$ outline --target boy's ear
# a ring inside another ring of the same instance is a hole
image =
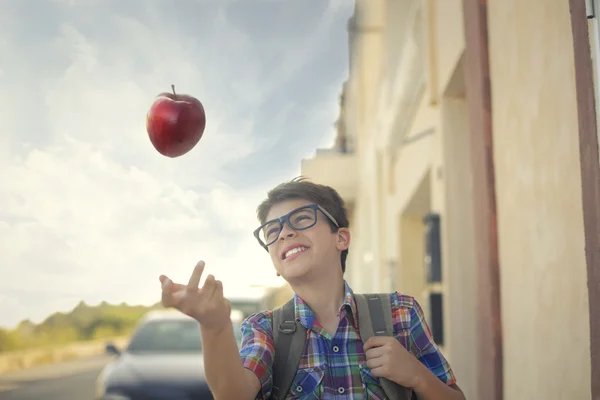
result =
[[[336,246],[339,251],[347,250],[349,247],[351,239],[351,235],[349,229],[347,228],[339,228],[337,232],[337,239]]]

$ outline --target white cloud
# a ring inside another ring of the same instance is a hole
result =
[[[92,294],[92,298],[134,302],[141,297],[148,301],[156,301],[158,297],[158,274],[165,273],[181,280],[186,279],[196,261],[202,258],[207,262],[207,271],[224,280],[229,293],[241,292],[247,283],[262,283],[260,276],[273,271],[265,252],[252,240],[249,231],[256,223],[249,203],[233,198],[238,194],[222,186],[205,195],[186,190],[169,181],[158,181],[145,172],[134,167],[126,169],[108,160],[100,152],[74,140],[63,147],[44,151],[34,150],[19,164],[6,171],[11,178],[1,182],[0,209],[11,210],[9,222],[2,223],[1,233],[3,273],[19,280],[2,280],[0,291],[13,290],[35,293],[38,287],[54,288],[59,298],[66,287],[66,293]],[[215,234],[222,227],[247,234],[244,241]]]
[[[259,151],[269,149],[276,153],[284,131],[257,132],[257,111],[290,80],[313,92],[323,90],[302,70],[312,63],[345,71],[345,60],[313,60],[324,51],[320,40],[333,29],[344,29],[345,20],[332,5],[323,16],[317,30],[297,36],[277,58],[276,67],[261,60],[260,43],[232,25],[222,10],[214,10],[215,19],[178,25],[184,13],[170,19],[150,3],[136,17],[98,2],[92,2],[98,15],[90,16],[89,9],[65,0],[44,2],[44,7],[56,7],[51,15],[37,15],[16,3],[0,6],[0,220],[0,272],[9,279],[0,279],[0,325],[13,324],[28,317],[38,321],[52,312],[68,310],[81,300],[93,303],[104,301],[152,304],[160,298],[159,274],[164,273],[179,281],[186,281],[198,259],[207,261],[207,272],[224,281],[227,296],[255,295],[255,286],[280,284],[267,253],[255,242],[252,232],[256,225],[255,208],[265,195],[273,178],[244,171],[232,178],[226,167],[234,160],[250,159]],[[145,130],[145,114],[156,94],[170,89],[172,82],[179,92],[199,96],[207,111],[207,127],[203,138],[191,152],[177,159],[164,158],[153,149]],[[315,126],[318,121],[330,119],[321,130],[329,138],[338,106],[325,98],[314,99],[322,113],[304,112],[299,119],[294,92],[288,102],[270,104],[265,116],[277,126]],[[296,154],[277,168],[297,169],[303,154]],[[30,18],[39,31],[20,29],[23,18]],[[315,148],[323,142],[318,132],[307,136]],[[332,91],[339,91],[339,82],[331,82]],[[207,8],[218,3],[201,2]],[[266,81],[265,68],[272,68]]]

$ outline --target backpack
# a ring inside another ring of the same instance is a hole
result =
[[[273,332],[275,351],[273,369],[273,387],[271,399],[276,400],[284,400],[289,390],[296,373],[304,348],[307,335],[307,329],[295,319],[295,311],[294,300],[290,299],[285,305],[273,310]],[[355,300],[357,305],[359,320],[359,332],[364,344],[372,336],[393,336],[392,313],[389,292],[379,294],[355,294]],[[385,378],[379,378],[381,385],[389,400],[408,400],[405,388]],[[412,400],[416,400],[416,395],[413,390]]]

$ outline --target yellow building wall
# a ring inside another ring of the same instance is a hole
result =
[[[542,399],[590,399],[589,318],[582,207],[576,95],[575,91],[573,46],[568,2],[557,0],[489,0],[489,31],[493,113],[494,151],[498,215],[499,252],[501,269],[502,307],[504,350],[505,398]]]
[[[444,349],[467,399],[478,399],[477,314],[477,270],[475,248],[469,120],[465,88],[468,83],[464,61],[465,44],[462,0],[395,0],[396,22],[410,25],[408,18],[422,18],[412,35],[391,37],[388,30],[356,33],[352,42],[353,66],[348,80],[345,119],[348,132],[355,136],[354,169],[351,179],[333,163],[304,161],[314,181],[339,182],[352,200],[352,239],[346,277],[356,292],[398,290],[415,297],[427,309],[423,215],[431,211],[441,214],[443,269],[443,283],[436,288],[444,293]],[[560,0],[488,0],[489,44],[501,286],[505,399],[590,399],[589,322],[583,228],[572,42],[568,3]],[[359,20],[369,26],[382,26],[381,13],[373,8],[387,7],[386,2],[358,2],[372,11]],[[408,93],[421,78],[425,87],[396,108],[385,90]],[[421,55],[424,68],[414,68],[417,61],[415,54]],[[394,23],[394,15],[385,15],[384,23]],[[416,4],[422,7],[420,14],[413,11]],[[413,75],[397,76],[410,70]]]

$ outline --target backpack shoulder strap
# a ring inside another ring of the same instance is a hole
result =
[[[283,400],[287,396],[290,387],[294,378],[304,350],[307,332],[303,325],[296,321],[294,300],[290,299],[284,306],[278,308],[273,311],[273,334],[275,351],[273,367],[272,371],[273,375],[273,387],[271,397],[274,400]]]
[[[365,342],[372,336],[392,336],[393,334],[391,301],[389,294],[382,293],[380,294],[355,294],[355,299],[357,304],[359,319],[359,328],[362,340]]]
[[[359,331],[361,338],[364,344],[371,336],[393,336],[393,328],[391,302],[389,293],[381,293],[379,294],[355,294],[355,300],[357,305],[358,313]],[[407,390],[403,387],[385,378],[380,378],[380,383],[386,394],[390,400],[408,400],[407,394]]]

